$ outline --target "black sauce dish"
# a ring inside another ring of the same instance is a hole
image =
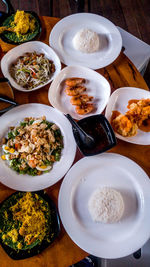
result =
[[[99,154],[104,152],[110,149],[116,145],[117,143],[116,139],[115,134],[110,124],[104,115],[100,114],[96,115],[90,116],[80,120],[77,122],[80,127],[89,135],[93,138],[95,142],[94,142],[93,146],[87,147],[89,146],[86,146],[82,139],[81,139],[78,131],[73,127],[73,134],[79,149],[84,156],[91,156]]]

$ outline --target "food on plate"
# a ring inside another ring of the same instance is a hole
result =
[[[111,120],[111,124],[113,128],[115,131],[123,136],[133,136],[137,134],[138,129],[143,130],[141,131],[149,132],[150,130],[150,99],[142,99],[140,100],[134,99],[128,101],[128,105],[127,106],[128,110],[124,115],[117,111],[113,111],[112,113]]]
[[[85,79],[84,78],[72,77],[74,78],[69,78],[65,80],[66,85],[72,87],[76,86],[82,83],[85,83]]]
[[[129,109],[126,113],[127,116],[133,121],[137,123],[138,127],[142,125],[142,123],[150,117],[150,99],[143,99],[141,100],[130,100],[128,103],[128,104],[127,108]]]
[[[93,96],[90,96],[86,94],[81,94],[83,95],[72,96],[70,100],[71,104],[74,105],[82,105],[82,103],[86,103],[92,101],[93,100]]]
[[[15,12],[14,21],[12,22],[12,26],[15,33],[16,31],[17,36],[19,36],[19,34],[26,34],[28,31],[33,32],[35,29],[35,18],[31,17],[31,15],[30,14],[23,11],[17,10],[16,14]]]
[[[51,222],[51,211],[48,202],[43,198],[39,195],[35,193],[25,192],[17,192],[4,201],[0,208],[0,237],[3,243],[13,249],[17,251],[30,249],[40,244],[44,239],[46,242],[50,242]]]
[[[93,111],[94,110],[94,106],[93,103],[84,103],[80,105],[77,105],[75,109],[76,111],[79,115],[84,115]]]
[[[66,94],[70,96],[76,96],[80,94],[85,91],[86,91],[86,87],[85,87],[81,85],[79,85],[71,87],[67,86],[65,90]]]
[[[121,135],[125,137],[128,136],[133,136],[137,134],[137,128],[138,130],[137,124],[132,122],[127,116],[115,111],[113,111],[112,116],[111,124],[114,130]],[[115,115],[118,114],[117,116]]]
[[[5,29],[16,33],[17,36],[26,34],[28,32],[34,32],[35,28],[35,18],[30,15],[32,14],[23,11],[17,10],[17,12],[15,13],[13,21],[11,23],[10,27],[8,28],[5,26],[0,27],[0,32],[3,32]]]
[[[5,19],[2,25],[2,27],[0,27],[0,31],[2,32],[6,29],[7,31],[3,33],[6,39],[7,38],[9,40],[14,42],[15,43],[20,43],[25,42],[31,40],[36,37],[40,30],[40,23],[38,19],[32,12],[24,11],[16,10],[18,11],[14,14],[12,14],[7,18]]]
[[[108,223],[114,223],[120,220],[123,215],[124,211],[124,203],[121,193],[116,190],[112,188],[108,187],[102,187],[93,192],[89,200],[88,205],[89,212],[93,221],[97,222]]]
[[[87,90],[87,89],[85,86],[81,85],[87,81],[83,78],[73,77],[71,78],[67,78],[65,81],[65,83],[67,86],[65,90],[65,91],[68,96],[72,96],[70,100],[71,104],[76,106],[75,109],[76,113],[77,113],[80,115],[84,115],[93,111],[94,109],[94,104],[92,103],[88,103],[91,102],[93,100],[93,96],[89,96],[88,94],[81,94]]]
[[[76,33],[73,39],[73,44],[75,49],[80,51],[84,53],[92,53],[98,51],[100,47],[100,42],[99,37],[97,33],[90,29],[84,29],[86,28],[82,29]]]
[[[44,54],[38,54],[35,52],[31,53],[27,53],[24,55],[19,57],[16,62],[11,65],[10,69],[10,73],[16,82],[18,84],[24,88],[28,90],[40,86],[38,85],[43,85],[50,79],[52,75],[55,71],[55,66],[53,62],[47,58],[46,58]]]
[[[1,158],[7,162],[11,168],[21,174],[40,175],[45,172],[49,172],[52,168],[54,163],[60,160],[63,146],[63,137],[61,132],[59,128],[55,123],[47,121],[45,116],[38,118],[30,117],[24,118],[24,120],[20,122],[20,125],[15,127],[11,127],[6,138],[3,138],[2,143],[3,143],[2,148],[3,153]]]

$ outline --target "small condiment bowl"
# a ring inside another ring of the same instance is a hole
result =
[[[77,131],[73,128],[73,131],[76,142],[81,152],[84,156],[91,156],[99,154],[108,150],[115,146],[117,142],[116,143],[116,138],[113,130],[110,124],[104,115],[100,114],[96,115],[95,115],[87,117],[78,121],[79,126],[88,134],[93,138],[95,142],[93,146],[91,147],[87,147],[83,141],[81,139]]]

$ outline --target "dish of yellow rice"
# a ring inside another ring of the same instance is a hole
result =
[[[22,43],[36,39],[41,31],[41,24],[39,19],[36,13],[27,11],[23,11],[17,10],[17,12],[16,13],[9,16],[4,20],[1,26],[2,26],[2,31],[4,27],[8,28],[10,30],[4,31],[1,35],[1,39],[6,42],[11,43],[17,44]]]
[[[24,258],[28,255],[28,257],[37,254],[51,243],[57,235],[59,231],[59,223],[57,215],[54,206],[46,194],[42,193],[40,194],[36,193],[24,192],[17,192],[11,196],[1,204],[0,211],[0,240],[2,245],[6,250],[11,258],[19,259],[15,257]]]

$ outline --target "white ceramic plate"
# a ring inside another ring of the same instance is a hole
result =
[[[109,99],[110,93],[110,86],[107,80],[101,75],[95,71],[85,67],[77,66],[71,66],[64,68],[57,76],[53,81],[49,89],[48,97],[50,102],[52,106],[56,108],[65,114],[69,113],[72,117],[78,120],[83,118],[89,116],[96,114],[100,114],[104,109]],[[82,77],[86,79],[86,83],[84,84],[87,89],[88,90],[84,92],[94,97],[93,102],[95,109],[91,113],[84,115],[78,115],[75,110],[75,106],[70,103],[70,99],[71,97],[66,94],[65,91],[65,79],[71,77]]]
[[[122,46],[122,39],[120,34],[116,26],[112,22],[105,18],[101,16],[95,14],[85,13],[81,13],[77,14],[71,15],[60,20],[53,28],[50,34],[49,42],[51,46],[56,52],[59,56],[61,61],[62,62],[67,65],[80,65],[95,69],[101,68],[106,66],[110,64],[117,58],[120,53]],[[101,45],[100,49],[96,52],[92,53],[83,53],[75,49],[73,45],[73,39],[77,32],[84,28],[91,29],[99,35]]]
[[[57,54],[53,51],[54,50],[44,43],[39,41],[31,41],[33,42],[28,42],[20,45],[12,49],[2,58],[1,63],[1,67],[3,75],[9,80],[12,86],[16,89],[20,91],[28,92],[33,91],[39,89],[52,81],[59,72],[60,72],[61,68],[61,64]],[[34,51],[39,54],[42,53],[44,54],[46,58],[53,61],[55,66],[55,71],[52,75],[50,79],[44,84],[28,90],[17,84],[13,78],[10,74],[9,68],[17,59],[18,58],[23,55],[27,52],[32,53],[30,52],[34,52]]]
[[[110,121],[113,109],[125,114],[127,110],[128,101],[132,99],[139,99],[139,100],[143,98],[146,99],[146,98],[150,98],[150,92],[143,89],[136,88],[132,87],[124,87],[118,89],[111,95],[107,106],[106,109],[105,115],[108,120]],[[150,132],[144,132],[138,129],[138,132],[136,136],[128,137],[124,137],[120,135],[117,133],[115,133],[117,138],[132,143],[143,145],[150,145]]]
[[[62,132],[64,145],[60,161],[54,163],[52,170],[48,173],[43,174],[38,176],[32,176],[20,174],[11,169],[7,166],[5,161],[0,158],[0,181],[7,186],[16,190],[27,191],[34,191],[43,189],[48,187],[54,184],[63,177],[68,170],[72,164],[76,153],[76,146],[73,135],[71,125],[64,115],[63,116],[60,112],[49,106],[40,104],[25,104],[27,105],[22,105],[13,109],[1,116],[0,121],[1,128],[0,135],[0,142],[8,131],[10,126],[14,126],[20,123],[25,117],[30,116],[39,117],[45,115],[48,121],[56,123]]]
[[[143,246],[150,236],[150,210],[149,206],[150,200],[149,194],[150,190],[150,182],[148,177],[144,171],[133,161],[121,155],[110,153],[105,153],[100,155],[91,157],[86,157],[77,162],[69,171],[65,177],[62,183],[59,194],[59,211],[61,219],[66,231],[74,242],[81,248],[87,252],[98,257],[107,258],[117,258],[126,256],[134,252]],[[91,195],[96,189],[105,186],[114,188],[121,193],[125,204],[125,208],[123,216],[119,222],[110,224],[97,223],[92,220],[88,210],[88,202]]]

